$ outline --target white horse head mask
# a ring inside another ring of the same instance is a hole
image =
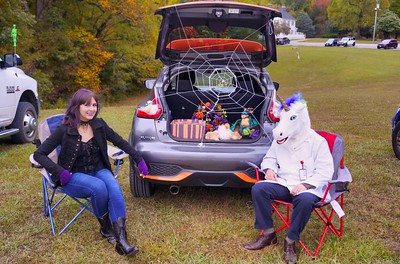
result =
[[[311,124],[306,102],[301,98],[301,93],[298,93],[288,98],[284,101],[279,98],[281,102],[282,106],[280,110],[280,120],[278,125],[273,131],[273,135],[276,142],[280,145],[284,144],[285,146],[292,145],[297,145],[297,143],[301,143],[308,135],[311,129]]]

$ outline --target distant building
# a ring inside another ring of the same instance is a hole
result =
[[[297,31],[296,23],[296,19],[287,12],[285,6],[282,6],[282,8],[278,9],[281,13],[282,14],[282,18],[276,17],[278,18],[274,18],[273,22],[276,24],[286,24],[290,29],[290,31],[288,35],[282,34],[282,33],[277,37],[286,36],[291,40],[294,39],[304,39],[305,37],[303,33]]]

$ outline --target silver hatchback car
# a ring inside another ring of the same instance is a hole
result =
[[[271,145],[272,139],[272,130],[279,120],[276,115],[279,104],[276,100],[276,92],[279,85],[272,81],[264,67],[277,60],[273,18],[282,16],[280,12],[271,8],[235,2],[215,1],[198,1],[162,7],[154,13],[162,17],[155,58],[161,60],[164,66],[158,77],[145,82],[147,88],[151,90],[148,99],[139,104],[134,117],[129,141],[143,156],[150,168],[150,174],[141,179],[133,162],[130,167],[130,184],[132,194],[137,197],[145,197],[153,195],[157,185],[169,185],[171,194],[178,194],[180,186],[208,186],[249,188],[257,181],[254,164],[259,164]]]

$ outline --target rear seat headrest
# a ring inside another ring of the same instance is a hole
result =
[[[187,72],[183,72],[178,75],[177,76],[177,82],[179,82],[181,80],[190,80],[191,84],[194,84],[195,82],[195,72],[193,71],[185,71]]]

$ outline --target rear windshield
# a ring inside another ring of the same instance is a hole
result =
[[[235,78],[234,74],[230,71],[222,69],[217,69],[213,71],[196,72],[196,77],[194,85],[200,90],[207,91],[211,90],[222,93],[231,93],[236,90],[236,85]]]
[[[195,71],[186,72],[186,71],[179,73],[172,78],[170,84],[166,87],[166,91],[190,91],[195,90],[203,92],[215,92],[219,94],[230,94],[236,91],[255,93],[262,93],[262,89],[257,83],[257,82],[249,73],[235,72],[225,68],[217,68],[215,69],[199,69]],[[178,83],[182,88],[177,89]],[[182,85],[189,86],[187,87],[182,87]]]
[[[206,26],[185,26],[175,29],[169,34],[169,38],[167,46],[168,49],[179,50],[187,50],[191,49],[198,50],[234,51],[245,52],[256,52],[265,51],[266,43],[263,34],[259,31],[253,29],[240,27],[227,27],[216,33],[212,31]]]

